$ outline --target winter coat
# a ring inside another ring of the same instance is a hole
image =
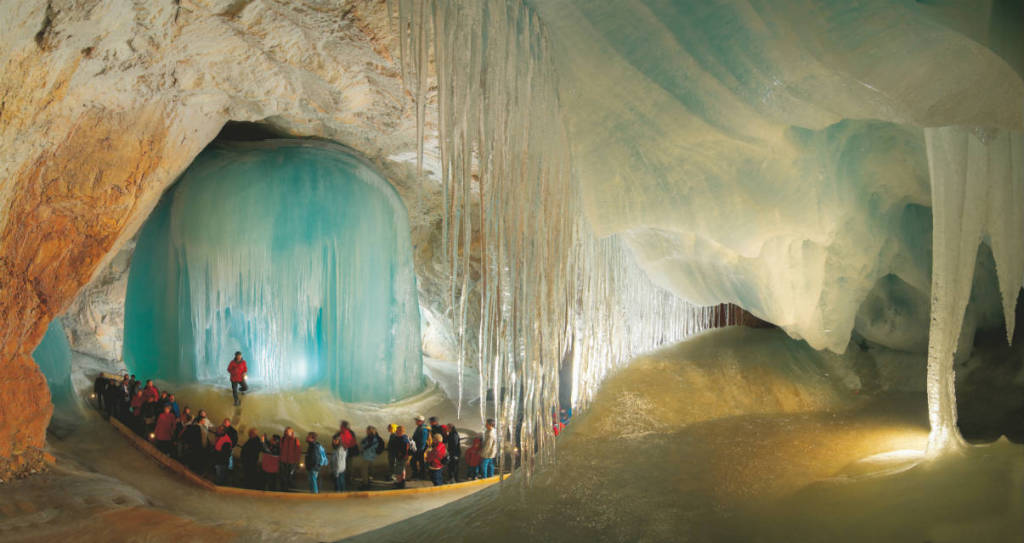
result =
[[[257,437],[251,437],[242,448],[241,455],[240,457],[243,465],[254,467],[259,465],[259,455],[263,448],[263,442]]]
[[[480,451],[481,457],[485,459],[491,458],[495,458],[497,454],[496,430],[493,428],[485,429],[483,441]]]
[[[420,425],[414,430],[412,438],[417,451],[424,451],[425,449],[428,438],[429,428],[425,425]]]
[[[409,455],[410,442],[407,435],[400,436],[392,434],[389,439],[387,446],[389,456],[392,460],[399,461],[403,461]]]
[[[154,432],[155,434],[155,439],[161,441],[173,441],[175,428],[176,428],[177,420],[173,413],[169,412],[164,412],[158,416]]]
[[[131,410],[133,415],[137,416],[141,416],[141,408],[144,401],[144,397],[140,395],[141,396],[133,396],[130,403]]]
[[[193,423],[185,427],[181,436],[182,441],[187,448],[191,450],[198,450],[204,448],[204,437],[205,431],[197,424]]]
[[[371,462],[384,450],[385,446],[383,440],[380,436],[375,434],[376,435],[367,435],[361,442],[361,455],[364,460]]]
[[[238,445],[239,439],[237,431],[233,426],[229,426],[225,428],[225,435],[227,435],[231,441],[233,447]]]
[[[467,450],[465,456],[468,466],[473,467],[479,466],[481,462],[480,447],[478,444],[475,444],[468,449]]]
[[[216,463],[227,465],[230,457],[232,448],[230,438],[226,435],[219,435],[214,446]]]
[[[230,382],[242,382],[244,379],[247,372],[247,364],[244,359],[236,361],[233,358],[228,365],[227,370],[230,375]]]
[[[261,467],[264,472],[270,474],[275,474],[279,472],[280,457],[278,448],[273,446],[264,448],[263,454],[261,458]]]
[[[309,443],[305,457],[305,467],[307,471],[314,470],[324,469],[326,466],[320,464],[321,459],[320,454],[320,450],[322,449],[322,445],[317,442]]]
[[[293,437],[283,437],[281,442],[280,451],[280,462],[290,464],[298,464],[300,460],[302,452],[300,443],[297,437],[291,436]]]
[[[446,448],[443,442],[439,442],[427,452],[426,459],[429,469],[436,470],[442,469],[444,460],[447,453]]]
[[[144,388],[142,393],[143,403],[156,402],[160,399],[159,391],[155,385],[151,385]]]
[[[329,468],[332,473],[337,476],[345,472],[347,461],[347,450],[344,448],[337,448],[330,457],[330,461]]]
[[[445,443],[449,457],[457,459],[462,455],[461,446],[461,438],[457,431],[453,426],[445,438]]]

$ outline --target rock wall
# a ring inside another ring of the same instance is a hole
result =
[[[163,192],[228,120],[263,121],[288,134],[324,137],[355,148],[377,164],[399,190],[411,214],[414,250],[420,253],[438,222],[437,182],[419,180],[414,172],[415,126],[410,99],[401,86],[399,65],[389,52],[387,10],[383,0],[355,0],[343,2],[251,0],[51,1],[0,0],[0,323],[0,471],[24,473],[37,467],[52,408],[44,379],[30,356],[52,318],[69,310],[73,317],[97,330],[117,328],[87,296],[70,307],[79,289],[95,279],[89,291],[120,288],[99,272],[134,235]],[[71,328],[75,348],[92,356],[116,351],[119,339],[111,333],[88,338]],[[432,283],[434,265],[417,260],[422,289],[442,290]]]

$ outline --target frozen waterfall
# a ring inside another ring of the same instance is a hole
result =
[[[130,272],[125,313],[125,362],[140,378],[157,377],[174,382],[227,383],[226,364],[237,349],[249,362],[249,379],[257,388],[278,389],[324,386],[346,401],[391,401],[417,392],[423,385],[418,306],[407,215],[399,196],[385,179],[337,145],[279,140],[271,143],[218,144],[203,152],[159,204],[141,231]]]

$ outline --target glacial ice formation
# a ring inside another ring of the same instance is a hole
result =
[[[128,283],[125,316],[125,361],[135,374],[178,382],[227,383],[226,364],[236,350],[242,351],[249,364],[249,378],[255,387],[282,389],[324,386],[346,401],[392,401],[419,391],[423,385],[418,306],[406,210],[391,185],[368,166],[336,145],[280,140],[274,143],[219,144],[202,153],[156,208],[139,236]]]
[[[1021,132],[945,127],[925,129],[931,178],[933,209],[933,263],[927,385],[931,433],[928,451],[934,452],[957,447],[962,444],[956,425],[955,379],[953,362],[965,311],[970,297],[978,248],[984,234],[992,249],[1002,293],[1007,340],[1012,340],[1015,322],[1015,306],[1024,276],[1024,244],[1020,241],[1024,228],[1024,139]]]
[[[536,453],[542,462],[554,448],[550,416],[559,406],[559,367],[564,363],[572,364],[572,407],[585,406],[606,374],[639,353],[681,339],[720,320],[716,310],[696,307],[651,282],[620,237],[595,238],[583,214],[579,188],[572,178],[569,141],[561,122],[562,114],[548,39],[535,12],[521,2],[400,1],[397,6],[397,24],[405,80],[416,98],[418,123],[422,130],[427,100],[436,100],[444,200],[443,244],[451,275],[449,304],[460,346],[458,378],[461,397],[463,367],[472,364],[480,378],[480,417],[494,417],[509,434],[499,432],[499,448],[518,451],[528,479]],[[429,76],[436,75],[437,94],[427,93]],[[488,402],[487,389],[494,392],[494,402]],[[471,336],[475,336],[477,349],[471,349]]]
[[[887,318],[892,314],[860,310],[871,295],[900,294],[918,310],[921,294],[952,281],[932,313],[929,386],[936,434],[955,432],[951,369],[980,239],[969,216],[951,232],[934,232],[936,246],[963,240],[949,267],[940,253],[932,274],[930,206],[952,205],[932,194],[938,173],[926,127],[975,126],[981,139],[1000,133],[983,154],[992,157],[992,173],[1008,171],[999,202],[1012,208],[1021,202],[1019,174],[1013,173],[1024,115],[1024,59],[1020,24],[1000,19],[1005,7],[870,0],[858,3],[754,0],[731,2],[641,0],[589,3],[574,0],[512,1],[482,6],[439,0],[427,2],[398,1],[398,26],[406,80],[415,97],[421,127],[424,104],[436,99],[446,203],[445,238],[453,272],[452,304],[464,334],[467,294],[475,285],[469,273],[475,229],[481,232],[481,375],[493,375],[493,386],[544,388],[551,379],[546,360],[557,359],[566,335],[613,340],[614,318],[580,298],[570,302],[591,328],[561,327],[558,299],[528,292],[539,284],[560,291],[563,272],[574,278],[569,290],[594,280],[610,290],[645,291],[646,277],[625,285],[606,273],[596,238],[609,238],[634,255],[655,284],[697,304],[735,303],[817,348],[844,353],[860,319],[861,336],[895,350],[922,348],[920,333],[888,335],[872,314]],[[989,240],[1002,286],[1004,312],[1011,315],[1022,275],[1011,232],[1021,232],[1015,210],[996,208]],[[508,326],[506,306],[538,310],[529,330]],[[520,352],[509,354],[488,351],[494,329]],[[602,376],[606,353],[585,354],[594,376]],[[531,366],[505,365],[495,359],[525,355]],[[438,81],[436,96],[426,82],[431,59]],[[564,259],[571,247],[598,260]],[[573,383],[591,389],[598,382],[576,375]]]

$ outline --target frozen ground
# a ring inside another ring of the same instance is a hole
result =
[[[407,540],[434,527],[456,523],[463,528],[448,541],[694,541],[843,541],[1020,542],[1024,534],[1024,447],[1002,440],[927,462],[922,460],[928,434],[925,397],[917,393],[866,400],[844,391],[834,358],[786,339],[780,331],[729,329],[710,333],[638,360],[603,383],[591,410],[574,422],[558,441],[558,469],[541,472],[532,488],[495,487],[390,528],[358,536],[354,541]]]
[[[927,441],[927,410],[923,393],[864,398],[854,393],[856,381],[839,355],[817,352],[777,331],[736,328],[709,332],[690,341],[641,358],[605,381],[589,412],[576,418],[557,443],[558,469],[542,469],[529,489],[512,482],[497,487],[404,498],[297,503],[212,495],[171,478],[96,419],[72,431],[55,427],[50,442],[60,467],[49,474],[4,486],[0,494],[0,539],[14,541],[51,540],[66,537],[89,541],[249,540],[280,541],[339,540],[355,535],[355,541],[413,541],[428,533],[444,534],[445,541],[687,541],[1018,542],[1024,538],[1024,447],[1003,440],[926,462],[921,455]],[[312,392],[285,401],[292,406],[281,412],[262,406],[258,395],[246,398],[242,413],[274,426],[291,408],[308,416],[293,425],[303,428],[339,418],[332,405],[320,406]],[[420,410],[442,414],[443,393],[433,389],[403,406],[391,406],[384,420]],[[368,405],[344,414],[351,419],[379,424]],[[229,402],[223,389],[204,399],[214,411],[219,401]]]

